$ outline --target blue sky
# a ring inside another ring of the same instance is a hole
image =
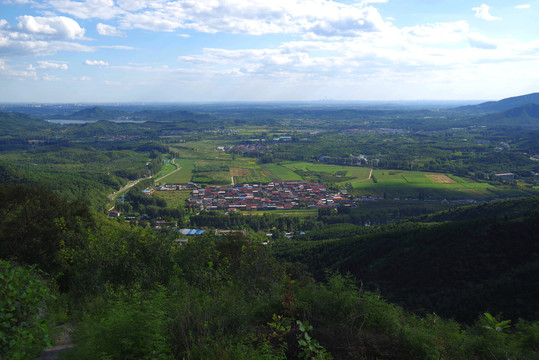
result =
[[[495,0],[478,1],[468,0],[96,0],[79,1],[66,0],[0,0],[0,102],[180,102],[318,100],[451,100],[496,99],[539,91],[539,5],[537,1]]]

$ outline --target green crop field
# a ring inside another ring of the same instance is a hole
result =
[[[413,171],[381,170],[373,170],[373,180],[366,182],[355,182],[351,184],[353,188],[359,190],[360,194],[364,194],[379,195],[384,194],[389,197],[421,197],[425,198],[429,197],[436,198],[483,198],[489,194],[489,189],[493,187],[486,183],[479,183],[463,178],[450,175],[425,172]]]
[[[231,168],[230,170],[231,176],[234,176],[234,184],[251,183],[267,183],[278,179],[271,175],[272,174],[258,165],[249,165],[248,167],[240,168]]]
[[[191,191],[187,190],[182,190],[180,191],[157,191],[152,195],[163,199],[167,202],[167,206],[173,208],[181,208],[185,206],[186,201],[191,195]]]
[[[306,181],[315,181],[329,179],[329,181],[334,182],[341,187],[348,183],[354,183],[358,182],[369,181],[370,168],[349,166],[331,165],[318,163],[298,162],[284,162],[280,165],[295,173]]]
[[[164,184],[185,184],[191,181],[194,167],[194,161],[190,159],[175,159],[174,163],[178,166],[179,170],[172,173],[166,176],[159,181],[159,183]]]
[[[226,185],[231,184],[232,180],[229,171],[208,171],[206,172],[198,172],[194,173],[193,178],[193,182],[206,184],[217,185]]]
[[[287,167],[277,164],[272,164],[274,163],[270,164],[265,164],[264,167],[269,171],[276,177],[281,180],[286,181],[300,181],[304,180],[303,177],[296,173],[294,171]]]

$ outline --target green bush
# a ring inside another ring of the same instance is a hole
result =
[[[74,338],[76,346],[74,350],[65,355],[67,359],[85,360],[102,359],[112,360],[139,359],[172,359],[166,329],[166,310],[167,298],[164,290],[159,290],[146,293],[139,290],[123,291],[118,291],[107,296],[110,300],[105,300],[102,306],[96,308],[90,313],[86,315],[74,334]]]
[[[41,316],[46,307],[47,301],[52,299],[47,286],[38,276],[34,267],[24,268],[0,259],[0,359],[27,359],[37,355],[48,342],[48,326]]]

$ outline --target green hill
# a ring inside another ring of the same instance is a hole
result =
[[[539,104],[539,93],[532,93],[530,94],[507,98],[497,101],[491,101],[483,103],[476,105],[471,105],[459,107],[454,109],[455,110],[463,112],[476,113],[485,113],[502,112],[529,104]]]
[[[278,257],[307,264],[316,275],[322,276],[324,271],[335,270],[345,273],[349,272],[363,282],[368,289],[379,289],[389,300],[402,305],[411,310],[432,312],[470,322],[476,312],[481,309],[514,317],[539,318],[539,306],[534,299],[539,297],[539,281],[535,272],[539,264],[539,244],[536,240],[539,229],[538,198],[473,207],[463,210],[459,209],[428,217],[424,220],[446,222],[424,222],[397,224],[373,229],[367,234],[310,242],[291,242],[274,247]],[[502,209],[503,218],[491,217]],[[516,291],[510,291],[512,285]]]
[[[514,126],[539,129],[539,105],[534,103],[530,103],[525,105],[507,110],[503,112],[487,115],[480,118],[478,120],[481,124],[493,126],[493,125]]]
[[[62,118],[77,120],[113,120],[121,116],[127,116],[130,114],[122,111],[114,110],[104,109],[100,107],[92,107],[90,108],[86,108],[64,117]]]
[[[28,115],[20,113],[0,112],[0,136],[14,136],[18,134],[30,135],[33,130],[39,130],[44,129],[50,127],[50,124],[42,120],[38,120],[34,119]]]

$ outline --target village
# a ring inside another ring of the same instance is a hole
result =
[[[208,186],[204,188],[196,188],[192,190],[191,196],[188,200],[189,205],[208,210],[227,210],[231,211],[242,210],[277,210],[300,209],[332,208],[337,206],[356,207],[355,203],[346,190],[342,190],[335,192],[328,192],[322,183],[309,183],[301,181],[276,181],[265,184],[244,184],[240,186]]]

